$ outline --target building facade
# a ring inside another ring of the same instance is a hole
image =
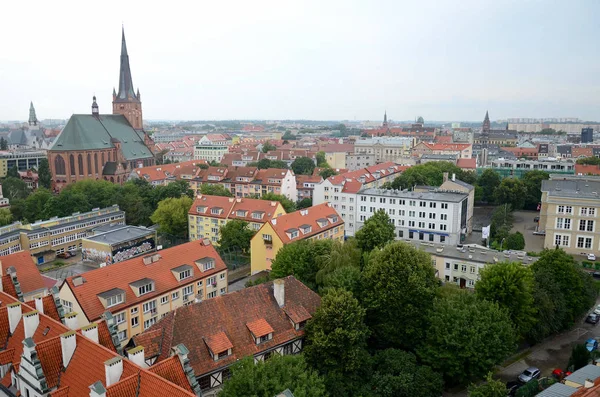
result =
[[[346,154],[346,168],[351,171],[376,165],[376,154],[363,154],[365,153],[358,154]]]
[[[0,151],[0,177],[6,177],[7,173],[10,168],[17,167],[17,171],[26,171],[32,169],[39,169],[40,161],[48,156],[45,151],[29,150],[14,150],[12,151]]]
[[[119,262],[155,251],[157,246],[157,234],[156,230],[138,226],[112,225],[101,226],[92,230],[93,235],[86,237],[82,239],[82,260],[107,265]]]
[[[363,138],[355,140],[354,153],[357,155],[372,155],[375,159],[375,163],[390,162],[390,161],[394,162],[400,159],[410,157],[411,150],[416,143],[416,139],[413,137],[375,137],[371,138]]]

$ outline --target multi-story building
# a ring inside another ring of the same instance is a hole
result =
[[[68,184],[85,179],[101,179],[120,184],[126,181],[128,175],[134,168],[153,165],[155,160],[151,148],[154,144],[143,129],[142,106],[139,90],[134,91],[125,38],[123,32],[121,49],[119,91],[113,90],[112,114],[101,114],[94,95],[91,114],[78,114],[72,115],[65,127],[54,141],[52,146],[48,151],[48,159],[54,188],[59,191]]]
[[[215,297],[227,293],[227,267],[208,240],[202,240],[186,243],[145,256],[131,259],[87,272],[81,275],[67,278],[60,289],[60,301],[70,317],[76,317],[78,327],[83,327],[101,318],[107,310],[115,318],[120,346],[125,346],[130,338],[146,330],[171,311],[179,307]]]
[[[319,175],[296,175],[297,184],[298,200],[299,201],[307,198],[312,200],[315,186],[322,182],[323,178]]]
[[[280,216],[267,222],[260,228],[251,241],[251,270],[252,274],[271,269],[271,264],[277,253],[285,244],[302,240],[331,239],[343,241],[344,237],[344,221],[335,210],[327,202],[304,209]]]
[[[12,151],[0,151],[0,177],[6,177],[7,173],[10,168],[17,167],[17,171],[26,171],[32,169],[39,169],[40,160],[47,158],[46,151],[28,150],[14,150]]]
[[[60,218],[56,217],[45,221],[38,221],[34,223],[24,225],[19,222],[0,228],[0,256],[8,255],[21,250],[26,250],[36,259],[36,263],[40,264],[55,259],[56,255],[80,249],[82,245],[82,239],[88,236],[90,230],[100,225],[125,225],[125,213],[116,205],[107,208],[94,210],[84,213],[74,213],[70,216]]]
[[[216,245],[220,237],[220,228],[226,224],[229,220],[240,220],[248,223],[248,227],[252,230],[257,231],[261,228],[263,224],[286,213],[281,203],[274,201],[270,201],[258,199],[220,197],[222,196],[198,195],[188,213],[189,221],[188,221],[190,241],[202,239],[209,239]]]
[[[453,245],[461,243],[467,232],[469,209],[469,195],[461,192],[439,191],[435,190],[424,192],[369,188],[358,192],[356,206],[356,230],[360,229],[368,218],[381,209],[388,214],[395,229],[396,239],[401,239]]]
[[[452,143],[461,143],[474,144],[474,137],[472,128],[464,127],[458,127],[452,129]]]
[[[454,155],[458,159],[468,159],[472,158],[473,150],[471,144],[456,144],[434,143],[421,142],[412,149],[412,156],[419,157],[426,154],[431,155]]]
[[[138,226],[112,225],[105,225],[92,230],[93,235],[86,237],[82,239],[82,260],[108,265],[152,252],[156,249],[157,235],[156,230]]]
[[[48,290],[40,273],[36,265],[30,255],[27,251],[19,251],[2,257],[0,263],[0,274],[2,289],[5,292],[24,302],[31,301],[48,295]]]
[[[578,176],[550,175],[550,179],[542,182],[542,202],[538,226],[538,231],[545,233],[544,248],[558,247],[570,254],[578,255],[591,253],[600,256],[600,230],[599,225],[600,195],[600,177],[594,176]]]
[[[416,145],[416,139],[413,137],[375,137],[371,138],[365,138],[357,139],[354,146],[354,153],[362,155],[375,155],[375,163],[390,162],[394,162],[404,158],[410,157],[411,149]]]
[[[594,139],[593,134],[594,130],[590,127],[586,127],[588,128],[582,128],[581,131],[581,143],[583,144],[588,143],[592,143]]]
[[[228,135],[220,134],[207,134],[200,139],[195,146],[194,155],[194,160],[201,160],[220,162],[224,154],[225,154],[229,151],[229,147],[232,143],[232,139]]]
[[[373,166],[377,163],[375,154],[367,154],[361,153],[363,154],[346,154],[346,168],[351,171],[368,167]]]
[[[313,192],[313,204],[330,203],[333,208],[340,214],[345,223],[345,232],[346,236],[353,236],[356,230],[356,215],[357,193],[363,188],[382,186],[385,182],[392,182],[404,170],[409,167],[403,166],[399,166],[391,162],[387,162],[373,166],[333,176],[316,185]]]
[[[512,262],[519,262],[525,265],[529,265],[536,261],[537,257],[532,257],[521,251],[507,251],[501,252],[477,245],[467,245],[457,248],[423,242],[412,242],[416,248],[424,251],[431,255],[432,263],[435,268],[437,277],[445,283],[453,283],[462,288],[474,289],[475,284],[480,278],[480,271],[486,266],[492,266],[496,263],[505,261]]]
[[[223,382],[230,377],[230,366],[242,358],[249,356],[254,357],[255,362],[264,361],[275,354],[287,355],[300,353],[303,348],[306,322],[311,319],[320,304],[320,297],[292,276],[255,286],[176,310],[144,333],[133,338],[134,345],[145,347],[145,361],[154,363],[150,369],[160,365],[170,357],[170,351],[181,344],[187,346],[194,353],[189,355],[189,364],[195,375],[203,397],[216,397],[221,389]]]
[[[515,170],[522,170],[527,171],[536,170],[540,170],[552,173],[556,172],[573,174],[575,171],[576,162],[572,160],[553,160],[549,159],[539,160],[518,160],[499,159],[491,161],[491,168],[501,168]]]
[[[129,177],[131,179],[143,179],[155,186],[163,186],[177,180],[188,180],[194,177],[199,171],[199,166],[208,164],[203,160],[193,160],[185,162],[169,164],[165,164],[139,168],[132,171]]]

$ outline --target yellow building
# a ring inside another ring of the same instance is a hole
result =
[[[124,346],[131,337],[144,331],[173,309],[227,293],[228,283],[226,266],[213,246],[206,240],[187,243],[144,256],[131,259],[67,278],[60,289],[59,295],[69,323],[77,323],[77,328],[83,327],[102,318],[105,312],[109,311],[116,320],[120,343]]]
[[[9,151],[0,151],[0,177],[5,178],[9,169],[16,166],[19,171],[25,171],[31,169],[38,169],[41,160],[47,158],[47,155],[45,151],[28,150],[13,150]]]
[[[219,196],[199,195],[194,202],[190,209],[188,222],[190,241],[207,238],[210,239],[213,244],[217,244],[220,236],[220,227],[224,226],[229,220],[235,219],[248,222],[248,227],[255,231],[259,230],[263,224],[286,213],[280,202],[256,199],[242,198],[231,198]]]
[[[337,212],[327,202],[315,206],[290,213],[271,220],[265,223],[251,240],[251,270],[252,274],[271,269],[271,264],[277,253],[285,244],[301,240],[324,239],[333,239],[341,241],[344,239],[344,222]]]

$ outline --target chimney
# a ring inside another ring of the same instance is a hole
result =
[[[105,362],[106,387],[108,387],[115,383],[119,381],[123,371],[123,361],[121,357],[117,356]]]
[[[77,314],[76,312],[69,312],[71,313],[67,313],[64,317],[64,323],[69,329],[74,330],[79,329],[78,325]]]
[[[99,343],[98,326],[96,323],[90,323],[90,324],[81,328],[82,335],[92,340],[96,343]]]
[[[41,297],[36,297],[35,300],[35,307],[37,311],[43,314],[44,314],[43,302],[43,298]]]
[[[456,180],[456,176],[454,172],[452,175],[452,181],[455,181]]]
[[[101,381],[96,382],[90,386],[89,385],[90,391],[89,396],[92,397],[106,397],[106,390]]]
[[[63,366],[66,370],[72,358],[76,348],[76,332],[72,330],[60,335],[62,357],[63,359]]]
[[[274,296],[279,306],[279,307],[283,307],[285,304],[285,280],[283,279],[276,279],[273,283],[274,292]]]
[[[7,305],[8,316],[9,322],[9,329],[12,335],[15,330],[22,316],[22,310],[20,302],[15,302]]]
[[[29,338],[33,336],[39,324],[39,314],[37,310],[23,314],[23,318],[24,332],[25,338]]]
[[[134,348],[133,349],[127,350],[127,356],[131,362],[132,361],[135,364],[143,368],[147,368],[145,361],[144,347],[142,346],[138,346]]]
[[[443,175],[443,182],[449,181],[448,180],[449,173],[448,172],[444,172]]]

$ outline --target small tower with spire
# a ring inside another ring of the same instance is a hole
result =
[[[99,110],[98,105],[96,101],[96,97],[94,94],[93,98],[92,109],[92,115],[96,117],[100,116],[99,115]]]
[[[384,113],[384,117],[382,127],[386,128],[388,127],[387,112],[386,110]]]
[[[485,134],[489,134],[491,127],[488,111],[486,111],[486,114],[483,122],[482,129],[482,133]]]
[[[123,28],[122,31],[122,40],[120,62],[119,87],[118,92],[113,88],[113,114],[121,114],[126,117],[129,122],[134,129],[139,130],[143,130],[142,105],[139,96],[139,88],[137,96],[133,86],[129,60]]]
[[[29,126],[37,126],[38,122],[37,115],[36,117],[36,112],[34,106],[32,102],[30,102],[29,117],[29,121],[28,119]]]

